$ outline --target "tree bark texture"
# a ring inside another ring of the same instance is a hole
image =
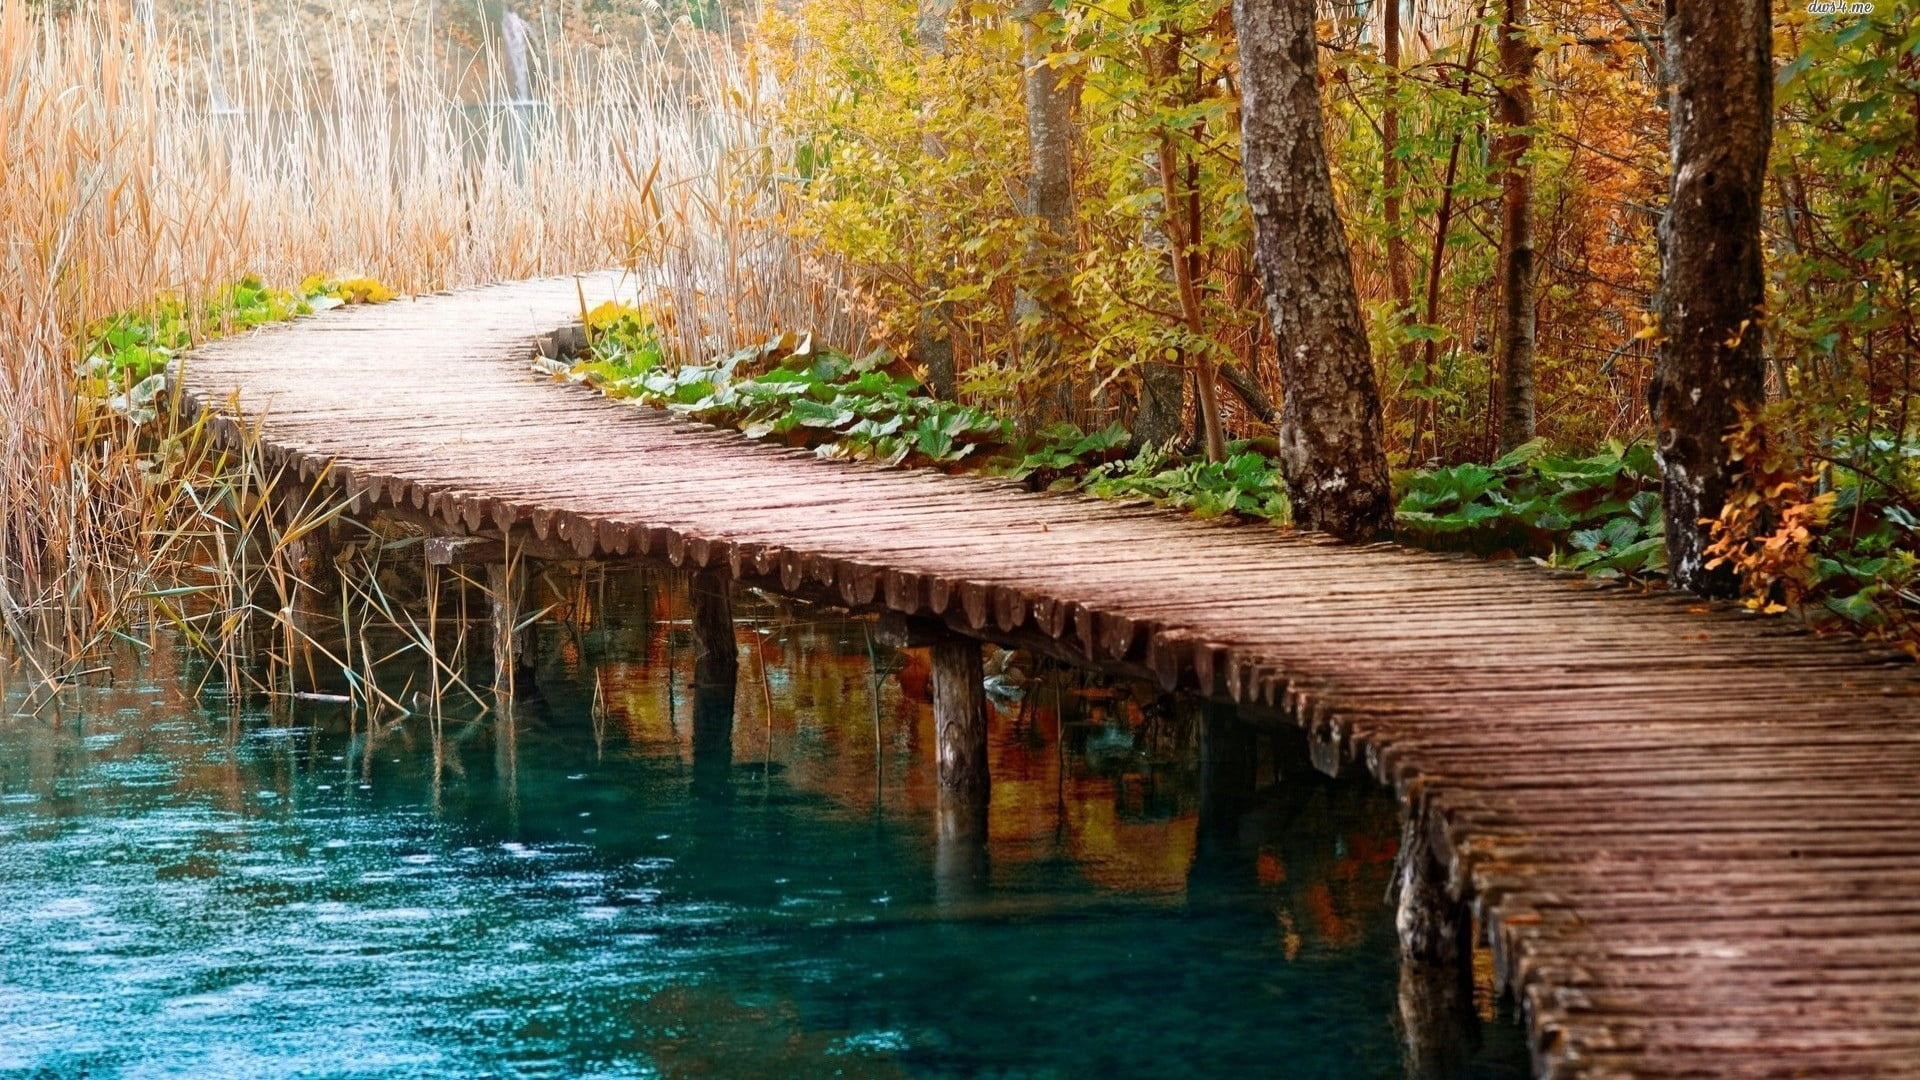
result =
[[[1184,415],[1186,381],[1179,366],[1147,360],[1137,367],[1139,402],[1132,433],[1136,445],[1164,445],[1179,437]]]
[[[939,784],[943,790],[984,803],[989,795],[990,781],[987,757],[987,726],[983,666],[980,642],[948,633],[931,645],[932,691],[937,744]]]
[[[957,374],[951,331],[951,305],[941,301],[922,311],[915,328],[915,348],[918,360],[927,370],[927,386],[941,399],[953,400],[957,392]],[[916,13],[916,35],[919,49],[930,58],[944,57],[947,45],[947,26],[954,0],[920,0]],[[922,137],[923,153],[938,161],[947,155],[939,138],[930,130]],[[930,292],[944,292],[949,285],[943,269],[929,280]],[[931,227],[935,221],[931,216],[927,224]]]
[[[1242,70],[1243,156],[1248,197],[1255,224],[1256,252],[1276,341],[1278,366],[1284,391],[1279,434],[1280,456],[1296,524],[1350,538],[1367,538],[1392,529],[1389,469],[1381,442],[1381,406],[1344,229],[1338,216],[1323,140],[1312,0],[1234,0]]]
[[[1496,110],[1502,130],[1494,149],[1503,185],[1500,261],[1503,276],[1499,366],[1501,393],[1499,452],[1503,454],[1532,439],[1535,432],[1536,277],[1532,236],[1533,180],[1531,167],[1523,160],[1533,141],[1528,129],[1533,119],[1531,85],[1534,75],[1535,48],[1527,37],[1527,0],[1504,0],[1499,40],[1500,83]]]
[[[1465,907],[1448,893],[1446,870],[1432,844],[1429,814],[1411,805],[1403,822],[1403,832],[1398,858],[1398,897],[1396,925],[1404,961],[1447,968],[1461,963],[1471,955],[1470,926]]]
[[[1177,209],[1180,202],[1175,166],[1176,157],[1171,139],[1163,133],[1159,153],[1162,188],[1162,204],[1166,230],[1173,239],[1169,254],[1183,318],[1191,339],[1197,341],[1205,338],[1205,328],[1190,253],[1198,242],[1198,221],[1182,221]],[[1191,353],[1200,434],[1209,462],[1225,461],[1226,448],[1218,395],[1218,381],[1214,359],[1203,353]]]
[[[1054,35],[1047,24],[1053,10],[1047,0],[1032,0],[1021,7],[1025,98],[1029,151],[1029,172],[1027,180],[1027,212],[1042,232],[1029,251],[1030,271],[1038,281],[1017,294],[1014,314],[1024,328],[1021,334],[1024,358],[1043,372],[1053,367],[1060,351],[1057,329],[1051,324],[1058,306],[1067,295],[1073,243],[1072,210],[1073,86],[1063,84],[1063,74],[1046,63],[1053,48]]]
[[[1138,405],[1132,429],[1134,445],[1166,445],[1179,437],[1184,419],[1186,382],[1181,365],[1146,359],[1135,369],[1138,382]],[[1172,241],[1167,232],[1164,215],[1146,215],[1142,230],[1142,243],[1147,249],[1165,254],[1165,279],[1171,280],[1173,273]],[[1142,184],[1160,186],[1162,174],[1159,153],[1147,154],[1143,161]]]
[[[1383,151],[1382,162],[1383,216],[1387,231],[1386,252],[1390,297],[1396,313],[1403,318],[1410,316],[1412,310],[1410,255],[1403,228],[1400,161],[1398,157],[1400,114],[1397,98],[1401,57],[1401,0],[1387,0],[1383,8],[1382,58],[1386,71],[1387,98],[1381,117]],[[1417,344],[1409,338],[1398,346],[1399,363],[1410,371],[1417,358]]]
[[[1772,92],[1770,8],[1761,0],[1668,0],[1666,26],[1670,83],[1671,187],[1668,212],[1662,227],[1663,257],[1659,305],[1661,344],[1649,401],[1664,484],[1665,524],[1670,576],[1674,584],[1708,595],[1728,594],[1735,588],[1731,573],[1706,569],[1707,530],[1701,520],[1719,516],[1738,475],[1738,464],[1730,459],[1723,438],[1742,413],[1764,401],[1763,315],[1764,287],[1760,230],[1764,179],[1771,134]]]

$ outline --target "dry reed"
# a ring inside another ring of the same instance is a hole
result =
[[[532,100],[514,101],[503,90],[498,70],[462,76],[465,98],[437,74],[429,27],[379,40],[362,24],[281,22],[302,36],[273,38],[250,19],[220,26],[214,40],[151,39],[140,27],[101,16],[52,16],[22,0],[0,0],[0,620],[16,646],[57,659],[44,662],[49,682],[156,609],[155,597],[201,602],[196,632],[238,641],[246,611],[290,610],[284,549],[299,538],[258,506],[272,480],[215,447],[195,417],[173,415],[142,427],[80,392],[76,374],[92,326],[171,294],[193,305],[245,274],[291,283],[315,271],[374,275],[404,292],[625,265],[653,286],[680,351],[695,355],[801,325],[851,340],[830,277],[782,236],[774,163],[784,159],[764,123],[767,87],[725,37],[680,26],[619,48],[558,47],[538,55]],[[186,601],[157,606],[182,625]]]

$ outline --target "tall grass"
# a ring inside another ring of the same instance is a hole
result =
[[[194,303],[247,273],[286,283],[319,271],[371,274],[406,292],[624,264],[653,286],[677,347],[695,355],[797,325],[848,338],[831,277],[783,240],[773,163],[782,159],[764,122],[766,84],[723,36],[680,27],[616,48],[554,47],[541,55],[531,101],[509,101],[497,64],[451,81],[441,77],[430,26],[379,35],[362,23],[277,20],[300,35],[275,37],[239,15],[197,40],[177,39],[103,16],[56,16],[20,0],[0,0],[0,546],[0,620],[16,643],[30,640],[71,658],[119,632],[152,596],[205,564],[205,528],[244,499],[214,497],[233,460],[214,451],[191,416],[138,427],[80,392],[75,372],[97,321],[172,294]]]

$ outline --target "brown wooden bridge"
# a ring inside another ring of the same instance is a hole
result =
[[[535,379],[527,363],[538,341],[621,287],[611,274],[488,287],[331,313],[205,347],[188,365],[185,388],[202,404],[236,401],[270,459],[333,485],[365,507],[396,509],[451,533],[512,539],[530,550],[595,559],[655,558],[777,592],[887,615],[895,628],[951,644],[954,632],[1151,678],[1284,715],[1305,728],[1316,764],[1329,771],[1361,765],[1395,788],[1410,809],[1402,935],[1420,944],[1423,897],[1443,912],[1472,905],[1503,980],[1523,1004],[1539,1073],[1552,1076],[1920,1076],[1920,673],[1906,661],[1680,597],[1607,590],[1536,570],[1253,527],[1201,523],[1175,514],[925,472],[833,463]],[[941,712],[943,750],[963,770],[971,738],[966,700]]]

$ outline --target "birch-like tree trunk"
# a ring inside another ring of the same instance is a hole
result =
[[[918,361],[926,368],[928,385],[939,398],[953,400],[957,393],[957,374],[951,330],[951,304],[940,302],[923,309],[916,323],[914,345]],[[948,23],[954,0],[920,0],[916,14],[916,33],[918,46],[929,59],[944,57],[947,49]],[[938,160],[946,156],[946,149],[930,128],[922,137],[923,152],[930,158]],[[940,293],[948,288],[948,279],[943,269],[931,275],[928,285],[931,292]],[[934,227],[936,215],[929,215],[926,225]]]
[[[1043,231],[1030,253],[1034,285],[1017,294],[1014,314],[1024,328],[1021,334],[1023,359],[1039,372],[1053,368],[1059,352],[1058,326],[1054,325],[1054,311],[1067,294],[1073,244],[1072,217],[1072,156],[1074,135],[1072,111],[1074,88],[1046,61],[1053,50],[1054,36],[1045,23],[1052,9],[1048,0],[1030,0],[1021,7],[1025,98],[1029,151],[1029,172],[1027,180],[1027,213]]]
[[[1179,437],[1184,417],[1186,380],[1180,365],[1145,359],[1136,368],[1139,398],[1131,434],[1136,445],[1165,445]],[[1170,282],[1173,275],[1172,243],[1164,227],[1164,216],[1146,215],[1142,230],[1141,244],[1149,250],[1166,255],[1164,277]],[[1144,160],[1141,179],[1143,186],[1158,186],[1162,180],[1158,152],[1148,154]]]
[[[1535,48],[1527,37],[1527,0],[1505,0],[1499,32],[1500,83],[1496,108],[1502,131],[1494,148],[1503,186],[1500,258],[1502,277],[1502,306],[1499,339],[1500,408],[1499,452],[1503,454],[1532,439],[1535,432],[1536,279],[1531,223],[1533,207],[1533,175],[1524,158],[1531,147],[1532,94]]]
[[[1649,401],[1664,484],[1665,525],[1671,581],[1705,594],[1729,594],[1735,585],[1729,572],[1708,572],[1704,552],[1709,535],[1701,520],[1719,516],[1738,476],[1739,464],[1730,459],[1723,437],[1743,412],[1764,399],[1763,321],[1765,300],[1760,231],[1765,170],[1771,139],[1772,86],[1770,9],[1765,0],[1668,0],[1666,24],[1672,172],[1669,208],[1663,227],[1662,281],[1659,302],[1661,344]]]
[[[1344,229],[1337,212],[1325,148],[1317,75],[1315,0],[1235,0],[1234,8],[1241,60],[1243,157],[1248,198],[1255,224],[1256,254],[1274,333],[1284,395],[1279,432],[1280,456],[1296,524],[1352,538],[1366,538],[1392,529],[1392,510],[1388,465],[1381,441],[1380,401]]]

